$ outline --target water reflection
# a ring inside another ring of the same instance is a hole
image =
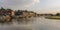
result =
[[[4,23],[4,25],[2,25],[0,24],[0,30],[60,30],[60,20],[54,20],[54,19],[45,19],[44,17],[28,18],[28,19],[18,19],[18,21],[16,21],[17,19],[13,19],[13,22],[11,23],[10,21],[9,23]],[[24,21],[24,20],[29,20],[29,21]],[[22,21],[21,20],[22,20]],[[21,22],[20,21],[21,21]]]
[[[32,27],[30,27],[29,23],[33,21],[33,18],[23,18],[19,19],[11,19],[14,21],[8,22],[0,22],[0,30],[32,30]]]
[[[16,23],[19,24],[24,24],[22,23],[27,24],[29,24],[27,23],[34,21],[32,19],[34,18],[21,18],[19,19],[10,19],[13,21],[1,21],[0,24],[9,24],[7,25]]]

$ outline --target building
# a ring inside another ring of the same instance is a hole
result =
[[[13,16],[14,15],[14,11],[10,9],[5,9],[7,10],[0,10],[0,15],[9,15]]]

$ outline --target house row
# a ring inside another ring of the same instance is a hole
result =
[[[24,10],[20,10],[14,11],[10,9],[5,9],[1,8],[0,11],[0,15],[5,16],[7,15],[12,16],[21,16],[19,15],[24,16],[36,16],[36,13],[31,11]]]

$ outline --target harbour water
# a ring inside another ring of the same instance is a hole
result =
[[[3,24],[0,24],[0,30],[60,30],[60,20],[54,19],[46,19],[43,17],[37,17],[35,18],[29,19],[33,21],[31,21],[28,23],[29,22],[25,23],[21,23],[19,24],[15,22],[14,22],[11,24],[5,24],[7,23]]]

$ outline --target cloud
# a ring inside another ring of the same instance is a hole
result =
[[[0,0],[0,3],[2,7],[14,8],[19,8],[24,7],[28,7],[35,4],[35,3],[39,3],[41,1],[37,0]]]
[[[31,3],[26,5],[27,6],[35,5],[36,3],[40,3],[40,0],[32,0],[32,2]]]
[[[46,7],[49,8],[60,8],[60,0],[46,0]]]

